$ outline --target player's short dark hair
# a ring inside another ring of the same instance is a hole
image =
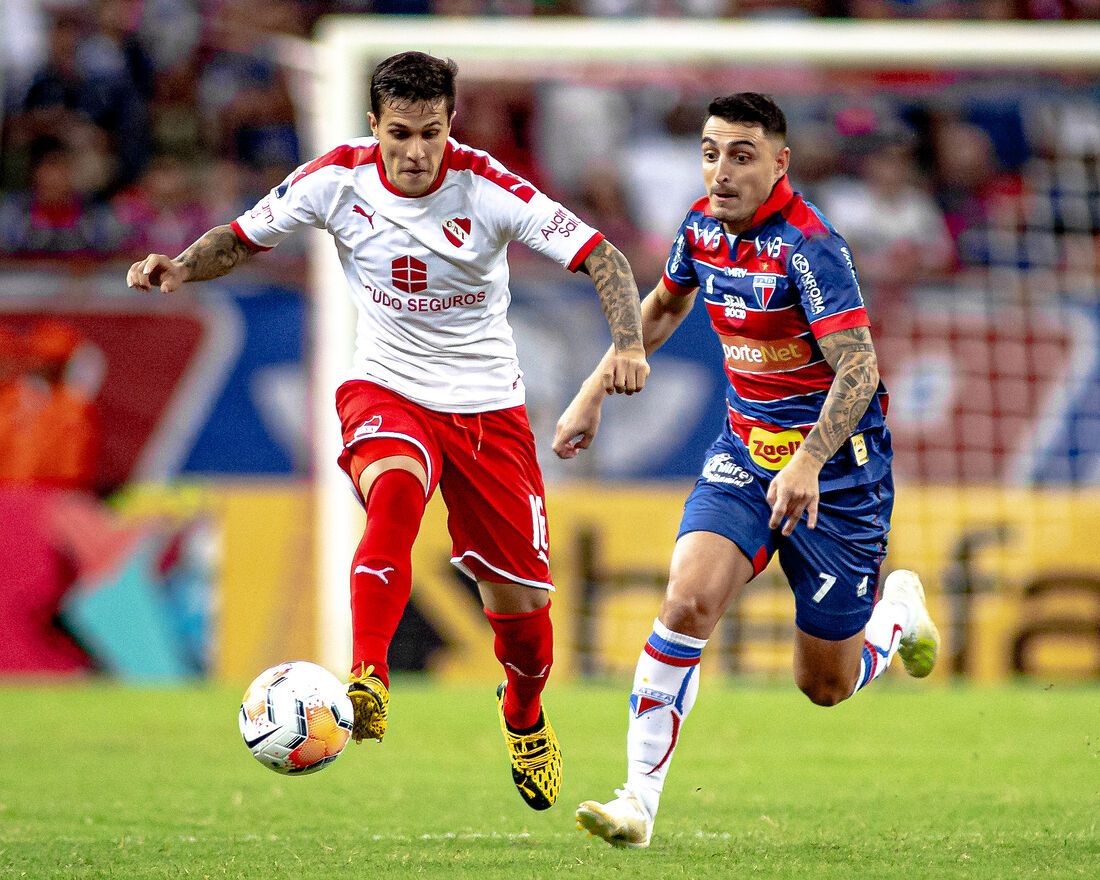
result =
[[[769,95],[753,92],[742,92],[714,99],[709,105],[707,111],[708,117],[718,117],[728,122],[760,125],[767,136],[777,137],[785,141],[787,133],[787,123],[784,113]]]
[[[447,117],[453,112],[455,104],[455,80],[458,70],[457,64],[451,59],[439,59],[422,52],[408,51],[390,57],[379,63],[371,74],[369,94],[371,110],[376,118],[380,118],[383,103],[403,106],[424,102],[432,104],[441,99],[445,101]]]

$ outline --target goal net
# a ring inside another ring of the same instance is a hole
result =
[[[326,19],[317,32],[311,102],[313,153],[367,132],[367,73],[381,58],[410,48],[457,60],[460,70],[456,138],[490,152],[599,227],[630,258],[643,294],[656,282],[678,221],[701,190],[697,132],[708,100],[737,90],[770,92],[788,114],[794,186],[821,207],[854,248],[890,400],[898,493],[889,565],[920,568],[947,635],[951,669],[981,676],[1047,663],[1072,669],[1100,667],[1100,648],[1046,622],[1068,618],[1043,606],[1047,582],[1078,584],[1092,626],[1100,569],[1089,535],[1100,525],[1100,381],[1097,368],[1100,305],[1100,46],[1094,26],[1006,23],[618,20],[416,19],[363,16]],[[513,320],[529,390],[529,407],[548,481],[562,666],[581,673],[629,669],[658,604],[681,501],[723,416],[720,357],[702,316],[694,316],[658,355],[646,394],[608,402],[597,447],[566,467],[547,451],[555,419],[608,341],[591,285],[525,253],[513,251]],[[334,457],[340,440],[331,399],[350,362],[354,321],[333,247],[320,232],[314,248],[313,376],[320,660],[335,670],[348,665],[348,563],[362,520]],[[479,614],[456,590],[443,521],[436,519],[418,541],[413,599],[442,648],[430,665],[442,673],[492,669],[491,651],[479,642]],[[719,640],[726,669],[770,672],[788,664],[791,605],[780,577],[769,570],[730,614]],[[410,667],[425,659],[410,648]]]

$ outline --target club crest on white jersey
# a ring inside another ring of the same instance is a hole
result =
[[[396,190],[387,178],[375,138],[361,138],[342,145],[296,170],[253,210],[237,218],[232,227],[245,240],[266,250],[303,226],[327,230],[336,241],[349,293],[358,310],[355,359],[348,377],[373,381],[428,408],[457,412],[480,412],[520,405],[524,399],[513,332],[506,317],[509,304],[507,253],[509,242],[518,241],[575,272],[604,237],[487,154],[448,139],[439,177],[424,194],[412,198]]]
[[[469,218],[463,217],[456,217],[445,220],[442,224],[443,231],[448,241],[456,247],[462,247],[466,242],[469,237],[471,229],[471,222]]]

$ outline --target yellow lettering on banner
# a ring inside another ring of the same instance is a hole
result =
[[[753,427],[750,432],[748,443],[749,455],[755,463],[762,467],[772,470],[778,470],[785,466],[803,442],[804,438],[801,432],[793,429],[776,432],[771,432],[759,427]]]
[[[888,556],[882,572],[906,567],[919,572],[944,640],[933,679],[948,680],[964,634],[952,625],[963,585],[973,590],[965,669],[972,681],[1002,681],[1022,671],[1051,680],[1082,680],[1100,669],[1100,650],[1093,627],[1100,625],[1100,572],[1094,535],[1100,520],[1100,490],[1094,487],[1037,490],[991,485],[906,485],[894,508]],[[692,483],[687,480],[658,485],[553,484],[547,494],[554,578],[555,682],[581,672],[629,676],[661,603],[683,503]],[[215,575],[217,615],[213,632],[214,675],[223,680],[242,683],[276,661],[317,656],[309,485],[289,482],[256,486],[226,483],[188,487],[134,486],[115,505],[120,516],[142,518],[164,513],[184,520],[199,513],[209,518],[221,549]],[[438,496],[430,503],[414,549],[413,596],[418,608],[447,643],[431,659],[431,673],[441,680],[477,681],[488,687],[504,675],[493,654],[493,636],[479,603],[454,574],[445,510]],[[773,563],[731,607],[728,615],[746,624],[736,637],[721,627],[705,674],[747,673],[788,679],[794,600],[781,570]],[[771,434],[772,445],[790,442]]]

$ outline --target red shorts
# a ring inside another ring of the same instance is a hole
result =
[[[476,579],[499,583],[520,583],[553,590],[548,558],[549,541],[544,499],[544,487],[525,406],[472,414],[436,412],[419,405],[375,383],[353,379],[342,384],[336,392],[336,407],[341,423],[344,446],[338,464],[347,473],[362,504],[357,478],[369,463],[391,455],[406,454],[420,459],[428,473],[427,499],[438,486],[448,510],[448,528],[452,541],[452,564]]]

